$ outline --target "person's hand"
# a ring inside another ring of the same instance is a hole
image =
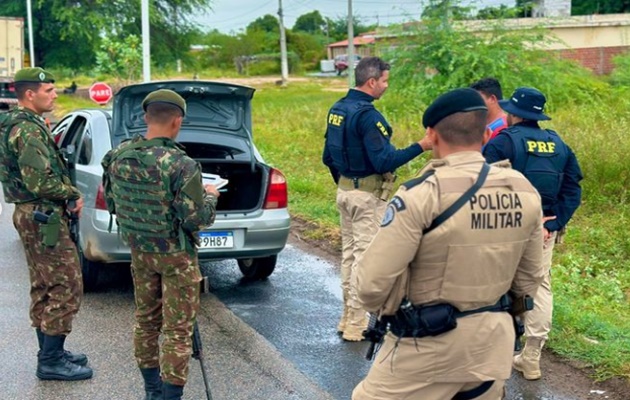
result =
[[[217,198],[220,196],[220,192],[218,190],[214,185],[210,184],[207,184],[203,186],[207,194],[211,195]]]
[[[543,238],[544,242],[546,242],[551,238],[552,234],[552,232],[548,230],[548,229],[544,227],[544,223],[550,220],[555,220],[556,218],[556,216],[546,216],[548,217],[543,217],[542,221],[543,225]]]
[[[84,202],[84,201],[82,197],[78,198],[79,199],[69,201],[68,204],[68,211],[72,213],[76,213],[80,218]],[[70,207],[73,205],[75,207]]]
[[[432,150],[433,146],[433,145],[427,134],[425,132],[425,136],[419,141],[418,140],[418,144],[422,147],[423,151]]]

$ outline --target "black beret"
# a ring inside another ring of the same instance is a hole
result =
[[[159,89],[148,94],[145,98],[142,103],[143,110],[146,112],[148,105],[152,103],[164,103],[176,106],[182,111],[183,115],[187,114],[186,113],[186,103],[184,99],[178,94],[172,90],[164,89]]]
[[[35,67],[33,68],[24,68],[20,70],[15,74],[14,81],[17,82],[22,82],[45,83],[53,83],[55,82],[54,78],[52,74],[39,67]]]
[[[440,96],[425,110],[422,121],[425,128],[434,126],[447,116],[460,112],[466,112],[478,110],[487,110],[484,100],[476,90],[469,88],[459,88],[445,93]]]

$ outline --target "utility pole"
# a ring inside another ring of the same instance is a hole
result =
[[[287,55],[286,36],[283,21],[282,0],[279,0],[279,8],[278,12],[279,18],[280,38],[281,60],[281,84],[283,87],[287,85],[288,77],[288,64]]]
[[[32,11],[31,0],[27,0],[27,17],[28,21],[29,43],[29,52],[30,66],[31,68],[35,67],[34,41],[33,35],[32,20]]]
[[[354,81],[355,83],[354,74],[354,63],[355,59],[354,52],[354,43],[353,45],[354,38],[353,25],[353,21],[352,0],[348,0],[348,17],[347,21],[348,29],[348,47],[347,51],[348,75],[348,84],[350,88],[354,87]]]
[[[141,0],[141,8],[142,30],[142,39],[143,61],[143,81],[148,83],[151,79],[150,50],[150,40],[149,17],[149,0]]]

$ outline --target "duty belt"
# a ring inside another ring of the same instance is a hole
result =
[[[387,317],[390,327],[391,333],[398,337],[412,337],[419,338],[429,336],[436,336],[456,328],[457,324],[456,319],[474,314],[486,312],[509,312],[512,302],[509,295],[505,294],[493,305],[479,308],[462,312],[458,310],[453,306],[447,303],[428,306],[414,306],[409,303],[401,305],[395,316]]]
[[[358,178],[352,178],[341,176],[338,183],[338,187],[343,190],[359,190],[372,193],[382,190],[383,180],[382,175],[374,174],[366,177]]]

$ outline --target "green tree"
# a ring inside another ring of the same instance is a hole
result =
[[[328,37],[332,40],[336,41],[340,41],[346,39],[348,30],[347,27],[347,17],[341,16],[334,19],[326,18],[327,24],[328,33]],[[375,30],[377,26],[375,24],[371,25],[364,25],[361,20],[361,18],[357,16],[353,16],[353,29],[355,36],[370,31]]]
[[[297,18],[295,23],[292,29],[295,32],[304,32],[312,34],[320,34],[325,33],[326,29],[326,21],[321,15],[319,11],[316,10],[309,13],[301,15]]]
[[[92,0],[41,0],[33,2],[33,26],[35,49],[35,58],[37,65],[48,67],[59,66],[63,67],[91,69],[94,64],[96,54],[104,37],[122,40],[128,35],[141,35],[140,2]],[[212,0],[152,0],[150,4],[150,23],[153,59],[159,59],[161,64],[186,56],[192,39],[198,34],[190,18],[209,6]],[[24,1],[0,1],[0,15],[26,18],[26,7]]]
[[[572,0],[572,7],[571,9],[572,15],[583,15],[600,14],[623,13],[630,12],[630,0],[599,0],[595,1],[591,0]]]
[[[97,52],[96,57],[97,71],[104,74],[110,75],[128,85],[140,76],[142,64],[142,51],[140,39],[134,35],[129,35],[122,41],[115,41],[104,37],[100,51]]]
[[[246,32],[255,31],[255,30],[264,32],[273,33],[279,33],[279,20],[274,16],[270,14],[267,14],[262,17],[258,18],[249,24],[246,28]]]
[[[421,109],[442,93],[451,88],[468,86],[478,79],[489,76],[499,79],[508,93],[518,86],[534,86],[546,93],[552,108],[554,103],[583,103],[596,102],[601,98],[605,84],[593,77],[591,73],[574,62],[560,59],[544,49],[552,40],[545,31],[535,29],[523,30],[510,30],[500,21],[487,25],[488,31],[474,33],[466,29],[464,24],[441,16],[425,16],[420,24],[416,24],[415,29],[400,37],[395,50],[383,55],[394,62],[395,71],[390,79],[390,88],[410,111]]]

